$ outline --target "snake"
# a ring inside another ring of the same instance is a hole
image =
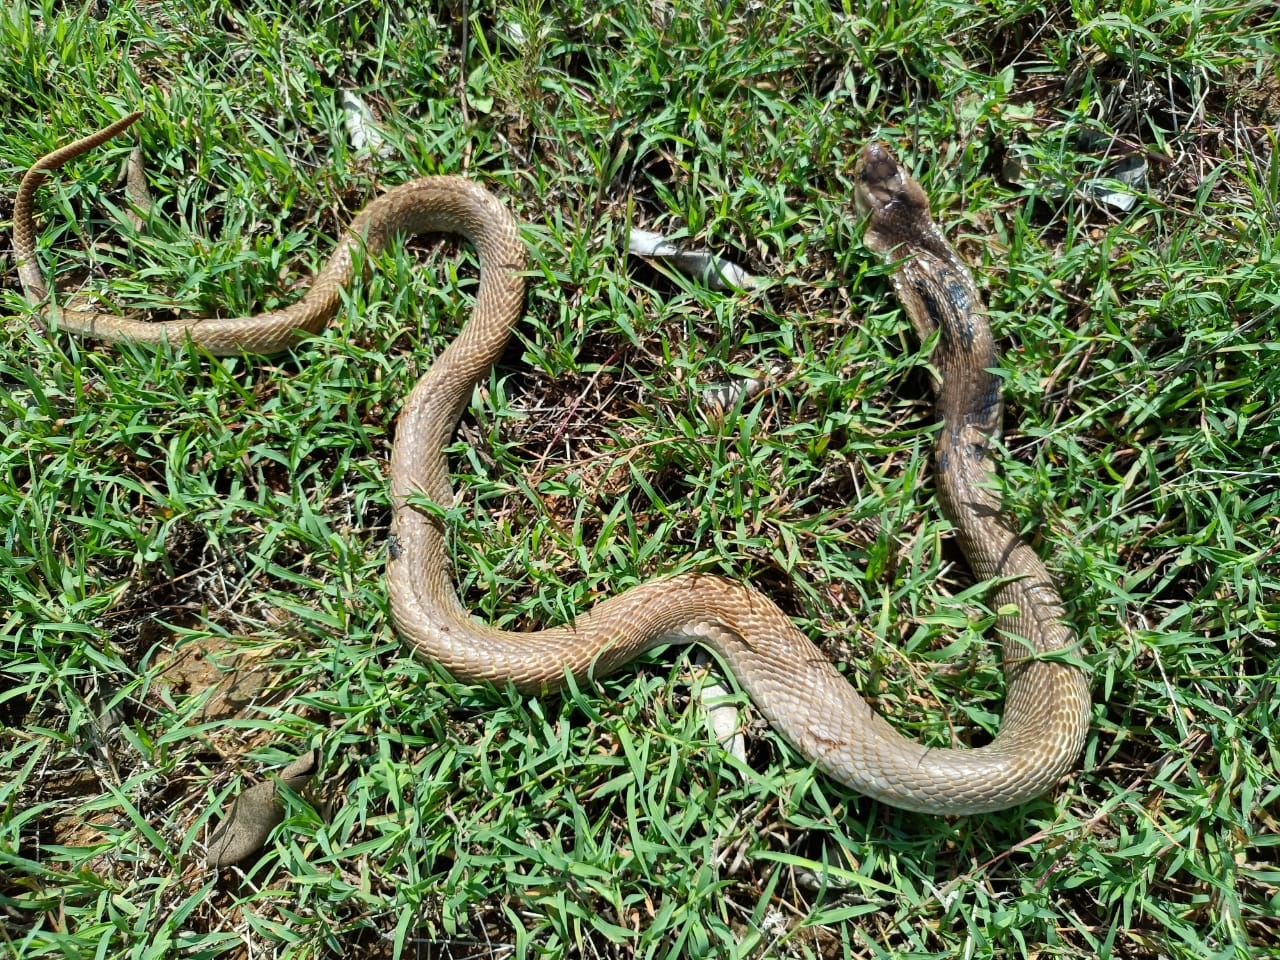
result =
[[[700,570],[662,576],[601,600],[560,626],[526,632],[503,630],[474,618],[460,600],[453,578],[444,516],[454,503],[446,449],[476,386],[495,364],[523,311],[528,251],[512,213],[488,189],[468,178],[429,175],[380,194],[355,216],[300,300],[284,308],[250,316],[149,321],[91,308],[55,307],[38,265],[33,211],[36,189],[60,166],[122,132],[141,116],[136,112],[40,158],[25,174],[14,201],[14,246],[18,271],[35,323],[85,337],[159,345],[189,342],[215,356],[281,352],[322,329],[340,308],[344,289],[394,238],[421,233],[457,234],[474,246],[480,269],[474,304],[462,328],[407,394],[395,427],[389,470],[391,524],[385,582],[393,625],[412,652],[463,682],[511,685],[523,695],[543,695],[600,679],[661,644],[700,643],[711,650],[774,729],[810,764],[841,785],[904,810],[946,816],[984,813],[1014,807],[1047,793],[1072,769],[1084,745],[1092,709],[1078,640],[1050,574],[1001,503],[994,456],[1004,413],[996,346],[980,293],[968,267],[935,224],[925,192],[881,142],[864,146],[853,168],[853,206],[865,221],[864,244],[886,261],[895,292],[924,346],[931,344],[939,423],[933,458],[937,500],[977,581],[987,581],[1007,690],[996,735],[979,747],[933,746],[904,737],[858,693],[853,685],[773,601],[749,584]]]

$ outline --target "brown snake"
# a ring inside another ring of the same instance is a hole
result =
[[[454,591],[441,511],[454,503],[444,450],[475,385],[496,361],[522,311],[526,250],[508,210],[483,187],[457,177],[429,177],[401,185],[373,201],[355,218],[301,301],[284,309],[249,317],[151,323],[96,311],[53,310],[36,259],[31,197],[49,172],[120,132],[139,117],[136,113],[40,159],[24,177],[14,206],[14,248],[26,294],[61,330],[108,339],[159,343],[187,338],[215,355],[281,351],[330,320],[359,262],[375,256],[397,235],[427,232],[461,233],[478,249],[481,279],[472,316],[411,392],[400,415],[391,457],[392,546],[387,578],[393,622],[415,651],[464,681],[512,682],[521,692],[538,693],[564,687],[566,672],[581,680],[604,676],[657,644],[692,641],[711,647],[774,727],[806,758],[838,782],[901,808],[940,814],[967,814],[1011,807],[1047,791],[1073,765],[1083,745],[1090,713],[1087,679],[1081,669],[1064,661],[1077,647],[1049,573],[1001,510],[990,448],[1000,429],[1002,402],[994,342],[971,274],[932,221],[924,192],[878,143],[864,148],[856,172],[856,203],[868,219],[865,242],[875,251],[898,262],[892,281],[921,339],[940,333],[934,357],[940,377],[938,408],[941,424],[935,459],[939,499],[976,578],[994,581],[988,604],[997,612],[1007,683],[1005,711],[995,741],[975,749],[930,748],[904,738],[876,714],[825,657],[771,601],[751,587],[713,575],[689,573],[658,579],[602,601],[566,626],[529,633],[506,632],[473,620]],[[424,497],[440,509],[423,510],[409,498]]]

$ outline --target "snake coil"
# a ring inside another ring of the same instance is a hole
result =
[[[805,757],[837,781],[898,807],[937,814],[966,814],[1012,807],[1046,791],[1073,765],[1083,745],[1090,713],[1087,679],[1079,668],[1062,660],[1077,645],[1048,572],[1000,509],[990,448],[1002,417],[996,351],[978,291],[966,266],[934,225],[924,193],[879,143],[864,148],[857,167],[855,201],[868,218],[866,245],[897,263],[892,282],[922,341],[938,332],[939,414],[942,424],[935,455],[939,499],[976,578],[996,581],[991,595],[1007,678],[1005,710],[998,734],[987,746],[965,750],[927,748],[902,736],[876,714],[823,655],[768,598],[751,587],[713,575],[690,573],[658,579],[602,601],[564,626],[528,633],[507,632],[473,620],[456,595],[440,511],[427,512],[410,501],[423,495],[444,510],[454,502],[444,450],[475,385],[497,360],[523,308],[526,251],[509,211],[481,185],[456,177],[430,177],[403,184],[371,202],[352,222],[301,300],[283,309],[247,317],[149,322],[92,310],[54,311],[34,255],[33,195],[52,170],[121,132],[139,117],[135,113],[42,158],[25,174],[14,205],[14,246],[24,290],[46,323],[83,336],[157,344],[188,339],[213,354],[268,353],[286,349],[304,333],[319,331],[336,312],[356,270],[399,235],[427,232],[458,233],[478,250],[481,278],[474,310],[462,329],[409,394],[398,422],[390,467],[394,544],[386,579],[396,629],[414,650],[464,681],[512,682],[520,690],[538,694],[562,686],[567,672],[580,679],[603,676],[660,643],[699,642],[712,648],[773,726]]]

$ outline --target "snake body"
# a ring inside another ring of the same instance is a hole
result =
[[[935,457],[939,498],[976,577],[996,580],[990,605],[997,610],[1007,681],[1006,709],[994,742],[975,749],[929,748],[900,735],[864,701],[814,644],[764,595],[743,584],[710,574],[686,573],[654,580],[602,601],[563,627],[525,633],[500,630],[474,620],[456,596],[441,513],[454,502],[444,450],[474,387],[496,361],[522,311],[526,250],[506,207],[477,183],[456,177],[430,177],[406,183],[375,199],[355,218],[303,298],[291,307],[250,317],[151,323],[96,311],[64,310],[54,315],[36,261],[31,197],[50,171],[117,134],[137,119],[136,113],[40,159],[25,176],[15,203],[14,247],[27,296],[61,329],[100,338],[158,343],[186,338],[214,354],[279,351],[333,317],[359,262],[374,256],[398,235],[432,231],[462,234],[479,252],[480,278],[475,307],[461,331],[412,389],[399,416],[391,458],[392,539],[386,581],[394,624],[413,650],[463,680],[508,683],[532,695],[560,689],[569,674],[580,681],[605,676],[656,645],[695,641],[711,648],[771,724],[807,759],[835,780],[900,808],[938,814],[968,814],[1011,807],[1043,793],[1071,768],[1082,747],[1091,713],[1086,678],[1076,666],[1061,661],[1076,646],[1048,572],[1002,513],[993,486],[991,441],[998,433],[1001,405],[994,344],[972,276],[933,223],[923,191],[879,144],[865,148],[857,169],[856,204],[868,215],[867,244],[899,262],[892,283],[923,339],[938,329],[939,411],[943,423]],[[439,509],[422,509],[422,497]]]

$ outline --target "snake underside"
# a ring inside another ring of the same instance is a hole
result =
[[[878,143],[864,148],[857,170],[856,204],[868,217],[867,246],[898,263],[892,283],[922,339],[937,333],[940,432],[935,457],[938,496],[976,578],[995,581],[990,596],[1007,676],[1006,710],[994,742],[974,749],[934,749],[905,738],[874,712],[812,642],[761,592],[718,576],[690,573],[655,580],[604,600],[562,627],[527,633],[506,632],[474,620],[457,598],[440,514],[454,502],[444,451],[475,384],[489,373],[522,311],[526,252],[510,213],[491,193],[470,180],[433,176],[404,184],[375,199],[353,221],[302,299],[288,308],[248,317],[154,323],[92,310],[54,310],[34,255],[33,194],[51,171],[124,130],[140,116],[136,113],[42,158],[26,174],[15,202],[14,245],[24,289],[45,323],[81,335],[159,344],[187,339],[214,354],[265,353],[286,349],[303,334],[320,330],[339,309],[342,292],[358,268],[400,234],[452,232],[468,238],[478,250],[481,275],[475,306],[462,330],[410,392],[398,421],[390,466],[393,543],[386,578],[394,623],[416,653],[441,665],[460,680],[510,683],[534,694],[561,688],[568,674],[580,680],[604,676],[660,643],[699,642],[712,648],[773,726],[806,758],[839,782],[901,808],[940,814],[974,813],[1010,807],[1045,792],[1073,765],[1083,745],[1090,709],[1086,677],[1062,656],[1074,654],[1077,639],[1064,621],[1061,600],[1043,564],[1014,528],[993,491],[992,441],[998,436],[1002,405],[995,348],[980,298],[968,269],[934,226],[924,192]],[[423,497],[441,508],[430,512],[414,503]]]

